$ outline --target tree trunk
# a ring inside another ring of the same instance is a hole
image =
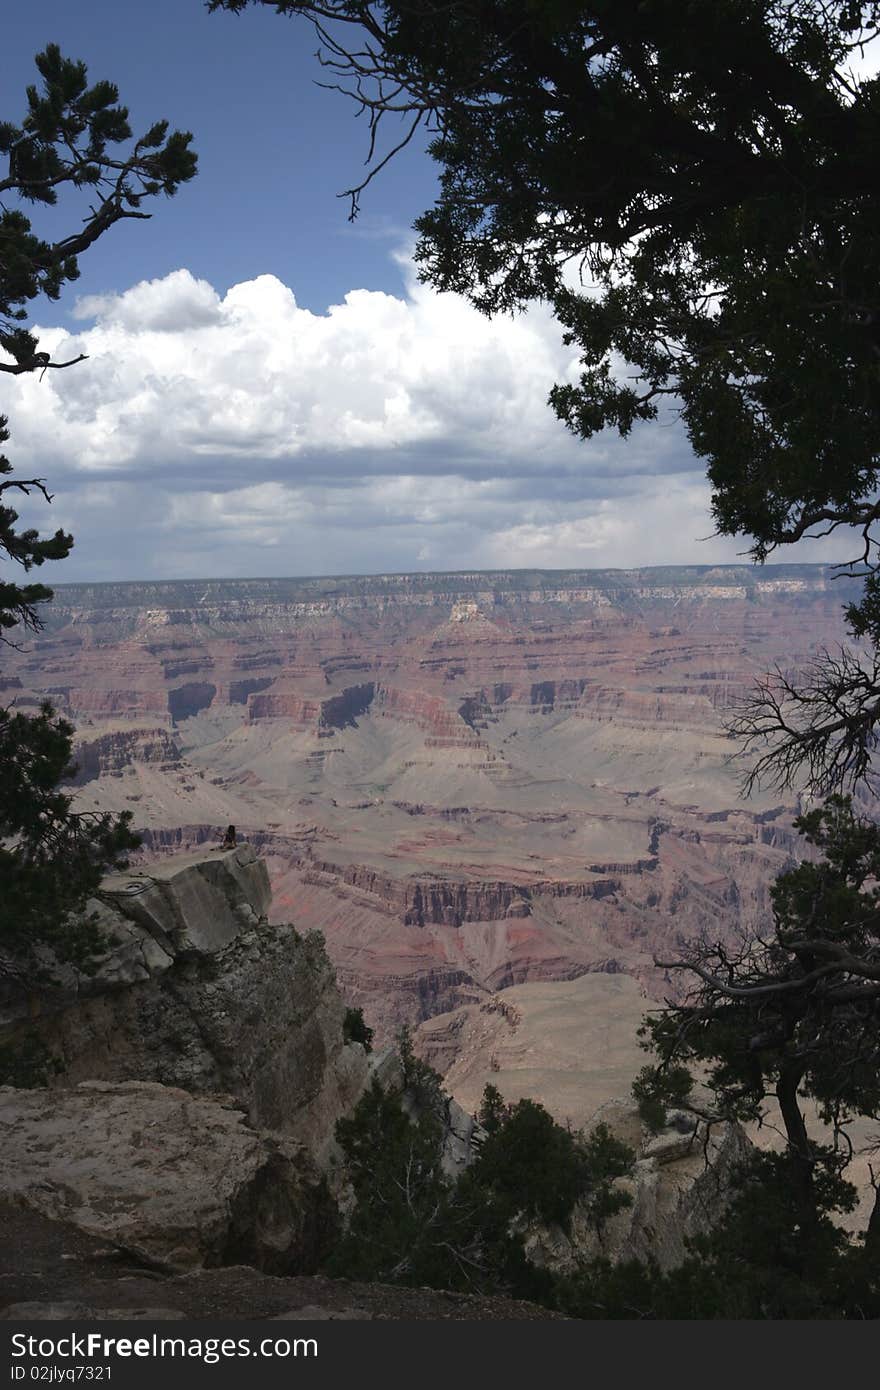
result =
[[[808,1238],[817,1229],[819,1220],[813,1175],[814,1165],[813,1147],[809,1138],[798,1100],[797,1089],[805,1071],[802,1063],[783,1063],[776,1089],[776,1093],[788,1141],[788,1154],[791,1160],[792,1187],[801,1233]]]
[[[865,1235],[865,1250],[873,1264],[880,1268],[880,1184],[875,1189],[874,1202]]]

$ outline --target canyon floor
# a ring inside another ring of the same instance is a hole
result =
[[[800,851],[791,824],[801,798],[765,790],[744,801],[739,791],[745,765],[723,724],[730,711],[775,664],[794,671],[843,639],[842,606],[852,593],[821,566],[730,567],[669,570],[394,575],[363,578],[59,586],[43,634],[5,663],[2,699],[25,710],[47,695],[77,728],[76,796],[82,809],[131,810],[144,839],[142,863],[219,839],[230,821],[267,859],[274,894],[272,919],[323,932],[344,993],[385,1041],[405,1021],[462,1103],[472,1108],[488,1078],[508,1093],[534,1094],[560,1115],[580,1124],[610,1095],[624,1093],[642,1058],[634,1034],[644,1010],[678,986],[656,963],[702,932],[731,937],[767,920],[770,884]]]

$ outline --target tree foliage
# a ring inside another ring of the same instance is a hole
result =
[[[441,1130],[436,1117],[428,1111],[412,1119],[403,1109],[401,1093],[395,1088],[384,1089],[375,1077],[350,1118],[338,1121],[335,1135],[343,1151],[356,1204],[345,1234],[337,1246],[328,1265],[329,1272],[355,1278],[417,1284],[436,1283],[443,1262],[438,1229],[449,1186],[441,1170]]]
[[[601,1126],[585,1140],[557,1124],[542,1106],[528,1099],[508,1106],[494,1087],[487,1086],[479,1116],[483,1132],[477,1157],[456,1182],[443,1169],[443,1146],[448,1123],[448,1100],[433,1069],[414,1057],[408,1033],[399,1036],[403,1086],[384,1088],[375,1077],[350,1118],[339,1120],[336,1131],[355,1199],[349,1225],[328,1262],[328,1272],[353,1277],[476,1292],[499,1292],[553,1302],[554,1279],[526,1259],[525,1235],[532,1224],[568,1226],[575,1203],[581,1203],[598,1229],[631,1199],[614,1185],[616,1179],[629,1171],[635,1155]]]
[[[169,131],[167,121],[158,121],[134,141],[126,107],[119,104],[118,89],[106,80],[89,86],[86,65],[63,56],[58,46],[50,43],[35,59],[41,82],[26,89],[27,112],[19,122],[0,121],[0,162],[5,160],[6,172],[0,179],[0,351],[0,372],[16,375],[75,365],[82,357],[54,363],[25,325],[29,303],[40,296],[57,301],[65,284],[79,278],[78,257],[119,221],[149,219],[144,202],[160,194],[171,196],[196,173],[196,161],[189,132]],[[0,455],[0,557],[15,561],[26,570],[69,555],[74,539],[61,530],[43,540],[35,529],[16,531],[17,513],[5,500],[10,492],[36,493],[51,501],[44,479],[11,479],[12,464]],[[2,582],[0,586],[0,634],[19,624],[32,631],[40,627],[37,606],[52,597],[45,585]],[[32,206],[55,207],[61,194],[83,192],[89,197],[87,214],[68,235],[49,241],[35,230],[26,209]],[[7,419],[0,416],[0,445],[8,440]]]
[[[624,437],[668,407],[679,414],[693,450],[706,464],[718,534],[749,537],[756,560],[804,536],[857,527],[862,573],[872,574],[878,560],[880,388],[880,78],[855,77],[852,64],[878,32],[880,5],[849,0],[499,0],[209,0],[209,9],[243,10],[253,2],[311,20],[318,32],[326,81],[351,97],[369,124],[368,174],[348,192],[354,217],[362,191],[394,151],[424,129],[441,178],[438,200],[416,221],[421,276],[440,289],[461,292],[484,312],[514,311],[535,300],[548,301],[581,363],[579,380],[556,385],[549,399],[560,419],[580,438],[614,427]],[[825,759],[842,735],[865,747],[880,716],[880,689],[872,675],[872,702],[859,701],[862,677],[845,671],[842,690],[820,661],[816,673],[830,694],[825,707],[799,707],[804,720],[826,732],[817,744],[758,700],[751,732],[784,755],[761,768],[764,779],[785,782],[805,773],[823,789],[865,772],[865,761]],[[876,643],[880,598],[871,590],[850,620]]]
[[[0,557],[11,559],[21,565],[25,573],[49,560],[63,559],[68,555],[73,543],[73,537],[59,528],[52,537],[42,539],[35,528],[16,531],[18,513],[6,500],[6,495],[14,490],[26,495],[36,491],[51,502],[43,479],[9,480],[13,467],[8,458],[0,452]],[[4,633],[19,625],[34,632],[41,624],[37,606],[51,600],[52,590],[43,584],[0,580],[0,642],[9,642]],[[9,440],[6,416],[0,415],[0,446]]]
[[[71,771],[72,724],[56,716],[49,702],[44,702],[37,716],[0,708],[0,839],[0,945],[10,956],[5,969],[33,981],[47,976],[47,946],[55,957],[88,969],[91,957],[107,943],[91,919],[81,916],[73,923],[71,917],[82,913],[87,898],[94,893],[107,869],[125,867],[125,853],[141,843],[131,830],[131,812],[114,817],[108,813],[74,812],[70,795],[62,789],[63,778]]]
[[[25,117],[16,122],[0,121],[0,159],[7,166],[0,187],[0,372],[14,375],[72,366],[83,357],[55,363],[26,326],[29,303],[40,296],[56,301],[65,285],[79,276],[77,257],[120,221],[147,218],[144,202],[160,194],[170,196],[196,172],[190,133],[169,130],[167,121],[158,121],[136,140],[114,84],[103,80],[89,86],[85,64],[65,58],[53,43],[35,58],[41,84],[27,88]],[[117,817],[74,811],[71,798],[60,787],[71,771],[72,727],[45,702],[37,715],[0,708],[0,940],[4,954],[3,971],[35,982],[45,975],[51,959],[69,960],[84,968],[104,940],[92,921],[71,922],[108,868],[122,865],[124,852],[139,843],[130,828],[130,812]],[[17,529],[18,514],[9,500],[14,493],[51,500],[44,478],[13,478],[10,459],[0,454],[0,559],[17,563],[25,573],[69,554],[74,538],[60,529],[44,539],[35,528]],[[39,608],[53,596],[47,585],[6,578],[0,584],[0,642],[9,643],[12,630],[37,631],[42,625]],[[50,241],[33,228],[27,207],[55,207],[61,194],[77,192],[87,195],[87,214],[68,235]],[[0,445],[8,442],[7,418],[0,416]]]
[[[461,1182],[475,1185],[484,1193],[490,1193],[492,1202],[502,1209],[506,1221],[525,1220],[568,1227],[574,1206],[581,1202],[593,1225],[601,1229],[608,1217],[628,1204],[628,1195],[613,1187],[615,1180],[629,1173],[635,1155],[601,1123],[584,1139],[559,1125],[542,1105],[526,1098],[507,1106],[493,1087],[487,1087],[479,1115],[487,1135],[481,1144],[477,1164]]]
[[[343,1023],[343,1038],[346,1043],[355,1042],[359,1043],[363,1046],[366,1053],[371,1053],[374,1030],[366,1024],[362,1009],[353,1007],[346,1008]]]
[[[38,352],[37,339],[22,326],[29,302],[40,296],[57,301],[64,284],[79,277],[77,258],[119,221],[150,218],[143,202],[161,193],[171,197],[197,171],[191,133],[169,130],[167,120],[158,121],[133,142],[127,107],[120,105],[117,86],[105,79],[89,86],[86,64],[63,56],[57,44],[49,44],[35,59],[41,82],[27,88],[27,112],[19,122],[0,121],[0,158],[6,159],[7,173],[0,180],[0,345],[15,361],[0,363],[0,371],[16,374],[71,364],[52,362],[48,354]],[[59,194],[69,190],[86,190],[89,196],[88,213],[74,232],[51,242],[34,231],[24,205],[56,206]]]
[[[726,1265],[746,1262],[774,1308],[782,1298],[787,1311],[766,1316],[800,1316],[798,1305],[835,1308],[835,1299],[868,1302],[880,1295],[880,1196],[877,1192],[861,1246],[853,1246],[834,1219],[854,1208],[856,1193],[847,1176],[854,1152],[849,1130],[856,1119],[880,1122],[880,827],[855,815],[850,799],[836,796],[795,823],[821,856],[782,875],[773,887],[773,928],[732,948],[720,942],[698,941],[678,960],[658,963],[669,970],[686,972],[694,984],[686,999],[649,1018],[644,1031],[659,1060],[644,1070],[635,1089],[649,1123],[666,1103],[689,1107],[709,1123],[729,1118],[778,1126],[785,1142],[780,1153],[756,1158],[726,1229]],[[808,1119],[812,1109],[824,1126],[824,1135]]]

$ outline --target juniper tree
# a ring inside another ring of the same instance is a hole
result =
[[[842,1265],[861,1249],[852,1247],[834,1219],[854,1207],[856,1192],[847,1175],[855,1152],[849,1133],[854,1120],[880,1122],[880,826],[856,816],[849,798],[836,796],[796,821],[796,826],[822,855],[781,875],[772,891],[773,925],[735,946],[707,938],[693,944],[679,959],[657,963],[685,977],[685,997],[648,1018],[645,1037],[659,1058],[640,1077],[635,1087],[645,1118],[653,1124],[668,1103],[692,1109],[705,1121],[734,1120],[779,1125],[783,1143],[780,1153],[756,1158],[739,1205],[750,1229],[740,1232],[740,1243],[751,1241],[770,1287],[775,1279],[822,1291],[845,1279]],[[863,1286],[875,1301],[880,1295],[880,1189],[876,1187],[872,1211],[862,1234]],[[812,1107],[826,1127],[824,1138],[807,1122]]]
[[[531,1263],[526,1254],[526,1236],[531,1226],[557,1224],[568,1230],[574,1206],[578,1203],[600,1235],[607,1220],[632,1200],[614,1181],[630,1171],[635,1155],[600,1125],[586,1138],[559,1125],[541,1105],[527,1098],[507,1105],[495,1087],[486,1087],[474,1138],[475,1160],[455,1181],[444,1171],[443,1154],[449,1102],[436,1071],[415,1056],[407,1030],[398,1035],[402,1086],[382,1086],[376,1077],[351,1115],[335,1127],[355,1201],[347,1229],[328,1261],[328,1272],[343,1276],[486,1293],[499,1292],[553,1303],[555,1279]]]

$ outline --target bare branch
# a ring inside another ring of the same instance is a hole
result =
[[[42,368],[40,380],[47,369],[63,369],[88,359],[88,354],[82,354],[65,362],[52,362],[46,353],[36,353],[33,357],[27,360],[13,364],[0,362],[0,371],[16,375],[30,372]]]
[[[877,742],[877,726],[880,721],[880,653],[869,654],[842,647],[835,654],[824,649],[814,663],[805,669],[788,673],[778,666],[756,683],[755,691],[737,704],[724,724],[729,735],[739,740],[746,755],[756,750],[761,754],[742,780],[746,796],[761,785],[784,789],[800,786],[812,793],[824,794],[862,782],[874,788],[872,758]]]

